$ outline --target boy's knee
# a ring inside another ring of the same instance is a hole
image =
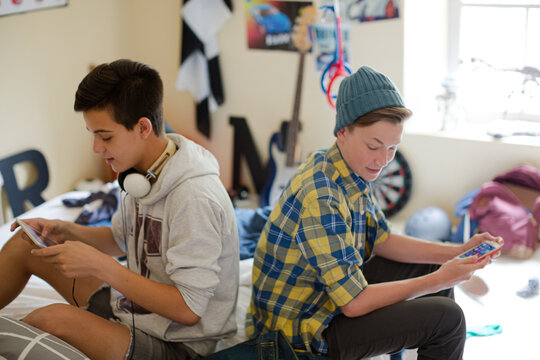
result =
[[[22,269],[29,274],[36,274],[44,266],[49,266],[38,257],[31,254],[31,250],[38,248],[32,241],[28,239],[22,230],[19,230],[5,243],[1,250],[2,257],[2,261],[9,262],[20,269]]]
[[[432,297],[429,303],[429,311],[435,326],[427,340],[427,342],[419,346],[418,355],[418,359],[462,359],[466,336],[466,325],[464,313],[459,305],[453,300],[446,297]]]
[[[442,324],[446,324],[452,331],[465,336],[466,330],[466,325],[465,316],[461,307],[453,300],[449,298],[444,297],[440,297],[439,299],[438,305],[442,322]]]
[[[455,316],[460,318],[464,318],[464,314],[462,308],[452,299],[445,297],[441,297],[440,300],[440,305],[442,309],[445,313],[449,313],[451,316]]]
[[[66,326],[69,322],[71,310],[71,306],[66,304],[52,304],[36,310],[26,316],[22,321],[41,330],[62,338],[63,332],[68,331]]]
[[[1,250],[3,252],[9,252],[12,256],[26,257],[30,256],[30,250],[36,247],[29,239],[25,238],[24,232],[22,230],[18,230],[4,245]]]

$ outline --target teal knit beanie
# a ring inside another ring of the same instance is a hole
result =
[[[336,105],[336,123],[334,133],[337,137],[337,132],[346,126],[351,124],[359,117],[377,109],[388,107],[405,107],[404,103],[398,90],[388,77],[368,66],[362,66],[357,72],[345,78],[340,84],[338,94]]]

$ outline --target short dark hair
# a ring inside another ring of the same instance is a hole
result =
[[[163,131],[164,126],[163,113],[163,84],[158,72],[146,64],[125,59],[121,59],[116,61],[99,65],[92,70],[79,84],[75,97],[74,110],[79,111],[100,110],[105,109],[110,110],[114,120],[131,131],[141,117],[147,117],[151,122],[155,133],[159,136]]]
[[[377,109],[370,112],[357,118],[353,123],[347,126],[356,127],[364,127],[369,126],[379,121],[384,120],[389,121],[395,124],[401,123],[405,121],[412,116],[412,111],[406,108],[402,107],[385,107],[383,108]]]

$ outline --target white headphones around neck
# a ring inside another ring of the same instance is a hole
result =
[[[156,179],[168,160],[173,156],[176,151],[176,144],[169,138],[166,149],[147,171],[145,176],[132,168],[118,174],[118,182],[121,189],[137,199],[145,196],[150,192],[152,179]]]

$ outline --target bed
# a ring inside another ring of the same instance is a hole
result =
[[[502,256],[489,266],[476,273],[490,289],[485,296],[475,296],[466,291],[464,287],[456,287],[456,301],[462,306],[467,318],[468,329],[477,330],[489,325],[498,325],[503,332],[490,336],[473,336],[467,340],[464,359],[471,360],[486,358],[492,359],[503,359],[514,358],[525,359],[537,357],[537,329],[540,322],[540,295],[523,298],[516,295],[516,291],[524,287],[531,278],[540,277],[540,251],[536,251],[532,258],[525,260],[519,260]],[[27,286],[15,301],[0,311],[0,315],[18,319],[35,309],[52,303],[65,302],[48,284],[33,275]],[[218,350],[228,347],[245,340],[244,321],[251,290],[251,281],[252,259],[248,258],[240,261],[240,283],[236,313],[238,332],[233,338],[223,340],[218,345]],[[62,199],[88,196],[88,192],[75,191],[67,193],[54,198],[19,216],[20,218],[41,217],[74,220],[81,212],[81,208],[68,208],[63,205]],[[0,247],[12,236],[9,230],[11,222],[0,226]],[[404,360],[416,359],[416,352],[408,349],[403,356]],[[399,229],[403,219],[394,219],[395,228]],[[76,356],[53,358],[56,359],[78,359]],[[388,356],[381,356],[376,359],[388,359]],[[0,338],[0,350],[2,345]],[[255,234],[250,235],[255,238]]]

